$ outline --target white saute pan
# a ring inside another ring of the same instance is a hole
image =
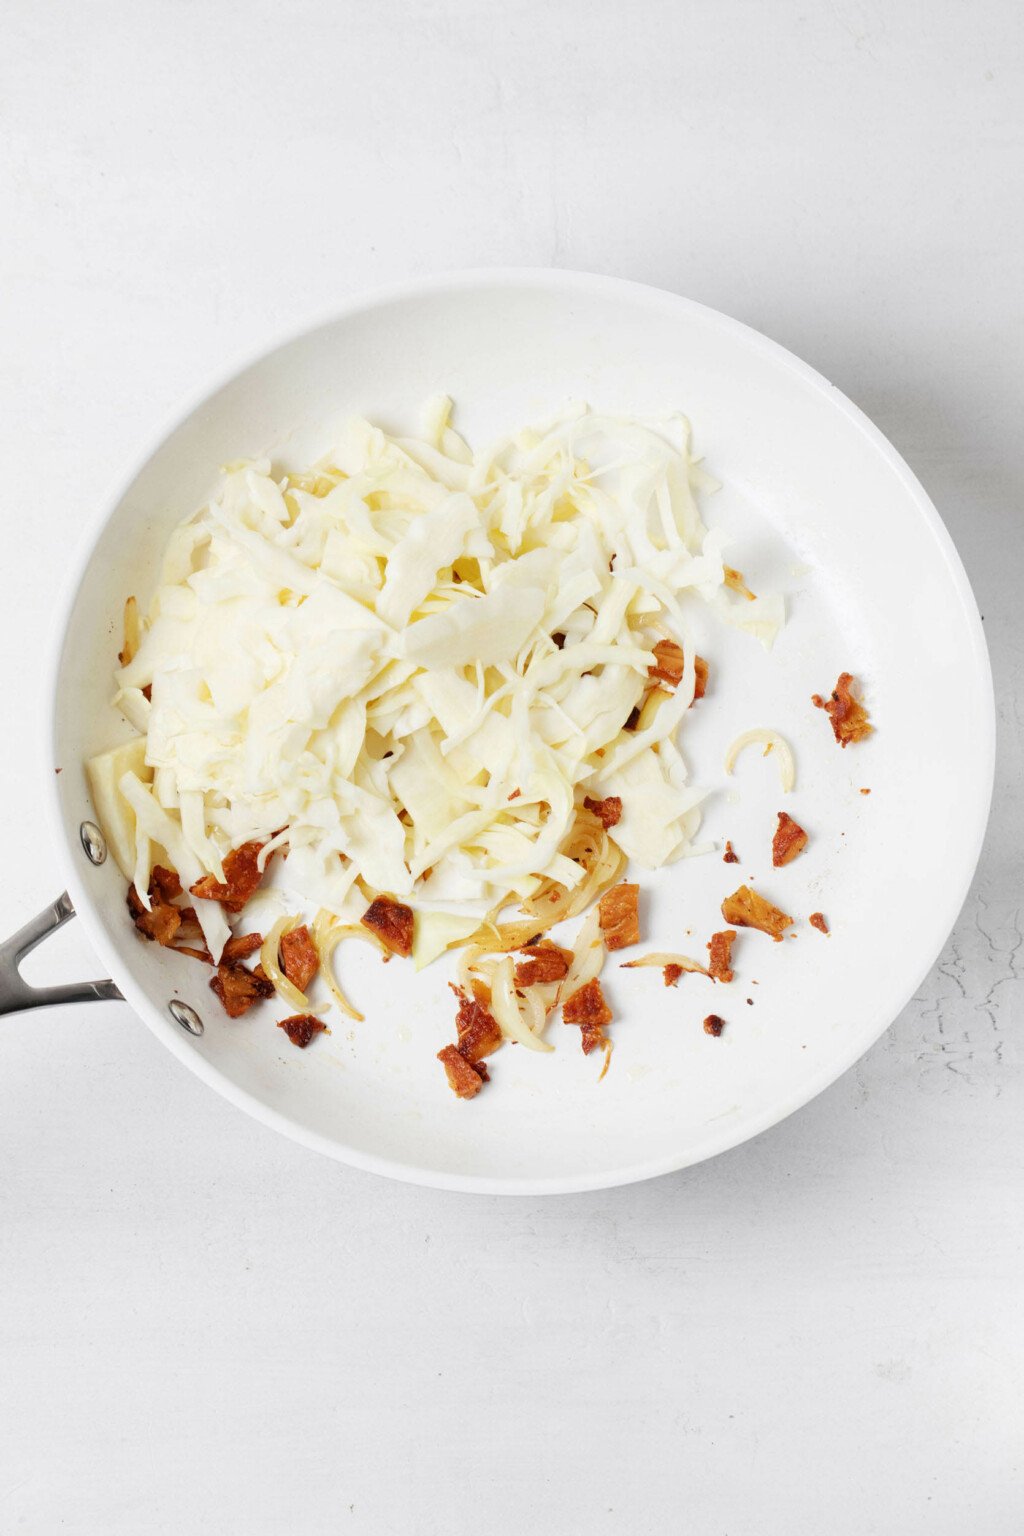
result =
[[[180,1060],[228,1099],[305,1144],[360,1167],[430,1185],[493,1192],[564,1192],[634,1181],[700,1161],[769,1127],[822,1090],[869,1047],[908,1001],[938,955],[965,897],[979,854],[993,780],[994,716],[990,671],[978,613],[958,556],[932,504],[896,452],[858,410],[810,368],[741,324],[678,297],[614,280],[553,271],[478,272],[414,283],[351,303],[335,318],[259,358],[201,400],[146,456],[103,512],[73,581],[59,629],[47,742],[49,805],[68,892],[0,951],[0,1009],[121,996]],[[691,975],[669,992],[657,971],[606,972],[615,1015],[613,1065],[605,1081],[556,1023],[554,1056],[502,1051],[487,1089],[467,1104],[453,1099],[433,1055],[454,1031],[443,963],[420,974],[361,955],[346,960],[346,984],[367,1016],[298,1052],[259,1010],[240,1021],[226,1020],[208,988],[205,968],[139,940],[126,915],[124,881],[95,839],[82,762],[129,733],[109,704],[125,596],[146,599],[168,530],[203,501],[225,460],[270,452],[285,465],[320,455],[337,420],[357,411],[392,427],[409,426],[421,400],[442,390],[455,397],[459,429],[477,443],[583,396],[596,407],[636,414],[681,407],[692,419],[696,445],[725,489],[707,505],[707,520],[736,532],[736,558],[753,586],[785,591],[789,620],[770,656],[743,634],[708,635],[716,684],[680,737],[695,780],[709,787],[705,832],[734,842],[743,862],[728,867],[713,853],[643,880],[645,936],[654,948],[695,949],[718,926],[721,897],[749,875],[800,920],[796,938],[779,945],[747,932],[736,947],[737,981],[726,989]],[[732,736],[753,725],[785,732],[798,756],[798,786],[784,805],[812,834],[807,853],[786,871],[771,871],[767,850],[781,800],[772,760],[746,753],[734,780],[724,778],[721,755]],[[77,911],[111,980],[33,991],[16,974],[19,956]],[[861,678],[877,733],[843,753],[809,695],[828,691],[844,668]],[[728,1020],[720,1040],[704,1035],[700,1019],[713,1010]],[[812,910],[824,910],[833,930],[827,939],[805,923]]]

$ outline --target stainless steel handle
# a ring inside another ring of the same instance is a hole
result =
[[[22,929],[0,944],[0,1015],[60,1004],[104,1000],[121,1000],[122,995],[112,980],[91,981],[41,988],[32,987],[22,977],[19,969],[22,959],[40,943],[76,915],[69,893],[64,892],[42,912],[28,922]]]

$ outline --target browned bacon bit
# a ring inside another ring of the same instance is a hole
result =
[[[282,935],[279,946],[281,968],[285,976],[303,994],[319,971],[319,957],[306,925],[302,925]]]
[[[667,639],[658,642],[653,648],[653,653],[656,659],[655,665],[648,668],[648,676],[675,687],[680,683],[684,668],[684,655],[681,647],[677,642]],[[694,661],[695,682],[694,699],[699,701],[705,694],[708,676],[708,664],[701,656],[695,656]]]
[[[329,1033],[328,1027],[317,1016],[310,1014],[298,1014],[277,1022],[279,1027],[284,1030],[292,1044],[301,1049],[305,1049],[317,1034],[323,1032]]]
[[[772,842],[772,862],[774,867],[781,867],[793,861],[804,849],[808,840],[807,833],[786,812],[779,812],[778,823]]]
[[[742,573],[732,567],[724,566],[724,581],[726,586],[752,602],[755,598],[755,594],[746,587]]]
[[[705,1033],[716,1038],[720,1036],[725,1026],[725,1022],[720,1016],[714,1015],[708,1015],[703,1022],[703,1028]]]
[[[609,830],[617,824],[621,818],[622,810],[622,802],[619,796],[610,796],[600,800],[587,796],[584,800],[584,808],[597,816],[605,830]]]
[[[232,1018],[241,1017],[258,1002],[274,995],[274,987],[259,965],[251,971],[240,965],[222,964],[218,966],[217,974],[210,980],[210,987],[220,999],[228,1016]]]
[[[261,948],[263,940],[261,933],[254,932],[243,935],[234,935],[227,940],[221,955],[220,964],[236,964],[256,952]]]
[[[513,801],[521,796],[521,790],[516,787],[508,796],[508,801]]]
[[[860,788],[859,793],[864,796],[870,795],[872,791],[870,788]]]
[[[258,867],[257,861],[264,844],[256,841],[251,841],[228,853],[223,861],[225,883],[220,883],[211,875],[204,876],[190,888],[190,893],[199,898],[218,901],[229,911],[236,913],[240,912],[259,887],[264,876]]]
[[[623,883],[607,891],[601,898],[599,905],[599,922],[608,950],[617,950],[640,941],[640,933],[638,915],[638,898],[639,888],[637,884]]]
[[[725,850],[723,857],[723,862],[730,864],[739,863],[738,855],[736,854],[730,841],[726,841]]]
[[[469,1062],[475,1066],[484,1057],[491,1054],[501,1046],[503,1039],[499,1025],[482,1001],[468,997],[457,988],[453,988],[459,1000],[459,1006],[456,1021],[458,1036],[457,1050]]]
[[[755,928],[768,934],[777,942],[781,940],[784,930],[792,924],[793,919],[759,895],[746,885],[742,885],[722,902],[721,911],[726,922],[734,926]]]
[[[150,897],[166,903],[171,901],[182,894],[182,888],[179,877],[174,871],[156,864],[151,871],[149,890]]]
[[[675,986],[683,973],[683,966],[673,962],[666,965],[663,969],[664,984],[666,987],[671,986]]]
[[[580,1026],[583,1054],[590,1054],[595,1048],[606,1046],[608,1042],[602,1028],[612,1021],[612,1013],[604,997],[599,980],[595,978],[576,990],[566,1001],[563,1008],[563,1022]]]
[[[830,932],[828,924],[822,912],[818,911],[811,914],[808,920],[811,926],[827,936]]]
[[[412,909],[398,902],[388,895],[376,897],[361,919],[361,924],[376,933],[391,952],[403,957],[409,957],[412,949],[414,916]]]
[[[676,687],[681,680],[684,666],[683,650],[677,642],[664,638],[652,648],[656,663],[648,668],[648,676]]]
[[[522,989],[536,984],[560,981],[567,975],[572,957],[571,953],[550,941],[545,941],[524,946],[521,952],[528,958],[516,964],[514,976],[515,986]]]
[[[153,900],[151,910],[147,911],[134,885],[130,885],[127,895],[127,905],[135,927],[146,939],[157,942],[164,946],[171,946],[181,924],[182,915],[178,908],[169,903]]]
[[[836,741],[844,748],[851,742],[857,742],[873,732],[874,728],[870,723],[867,711],[852,692],[853,676],[847,672],[842,672],[828,701],[817,694],[812,696],[812,703],[817,707],[825,710],[830,719]]]
[[[736,936],[735,930],[727,929],[714,934],[707,946],[710,955],[709,974],[715,982],[730,983],[735,974],[731,968],[731,948]]]
[[[466,1060],[455,1045],[448,1045],[438,1053],[437,1058],[444,1066],[449,1086],[459,1099],[470,1099],[478,1093],[486,1077],[486,1068],[478,1067]]]

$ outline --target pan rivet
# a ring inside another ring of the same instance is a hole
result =
[[[80,839],[84,850],[91,863],[97,866],[103,864],[107,856],[107,848],[105,838],[97,825],[90,821],[83,821],[80,826]]]
[[[205,1030],[202,1020],[196,1011],[188,1004],[177,999],[169,1002],[168,1008],[171,1016],[181,1027],[194,1036],[201,1036]]]

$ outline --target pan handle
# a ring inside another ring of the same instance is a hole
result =
[[[76,915],[70,896],[65,891],[43,911],[12,936],[0,944],[0,1015],[60,1004],[104,1000],[119,1000],[123,997],[112,980],[105,980],[74,983],[42,988],[31,987],[22,977],[19,968],[21,960],[41,942]]]

